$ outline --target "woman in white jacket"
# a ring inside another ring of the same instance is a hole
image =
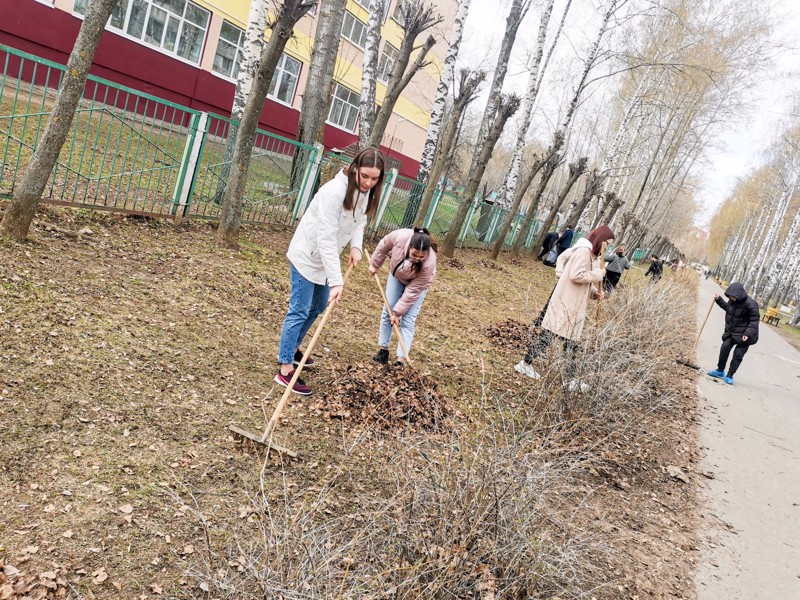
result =
[[[357,265],[361,258],[364,228],[368,217],[374,217],[380,201],[386,160],[377,148],[366,148],[357,154],[350,165],[321,187],[310,203],[293,236],[287,254],[290,263],[291,279],[291,292],[289,306],[282,328],[278,355],[279,369],[274,382],[287,387],[302,356],[299,346],[316,318],[322,313],[329,302],[337,302],[342,294],[344,284],[339,256],[346,245],[351,245],[349,264]],[[311,389],[299,378],[292,389],[296,393],[309,396]],[[311,366],[314,362],[309,358],[306,365]]]

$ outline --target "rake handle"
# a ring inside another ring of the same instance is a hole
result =
[[[392,310],[389,304],[382,285],[378,276],[377,271],[373,276],[382,298],[383,302],[388,314],[387,315],[392,323],[395,333],[397,334],[399,343],[402,349],[407,362],[411,365],[412,363],[407,348],[406,348],[398,325],[392,321]],[[364,250],[365,254],[369,263],[371,264],[371,255],[365,248]]]
[[[306,363],[308,358],[313,350],[322,331],[329,318],[335,303],[328,304],[318,325],[303,355],[299,364],[295,369],[292,377],[274,411],[266,427],[261,439],[263,443],[269,445],[273,433],[279,419],[288,403],[288,399]],[[344,275],[344,282],[345,284],[353,268],[353,264],[350,263]]]
[[[702,333],[707,322],[716,300],[712,299],[711,305],[710,305],[703,322],[698,332],[697,337],[693,346],[693,351],[696,350],[698,344]]]
[[[603,242],[601,248],[600,265],[601,269],[605,269],[605,259],[607,244],[607,242]],[[599,296],[596,311],[595,319],[599,321],[601,311],[602,301],[602,296]],[[600,292],[602,295],[603,289],[603,281],[601,278],[600,285]]]

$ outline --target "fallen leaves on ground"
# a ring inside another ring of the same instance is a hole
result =
[[[378,427],[383,430],[410,429],[423,431],[442,432],[453,429],[455,411],[452,402],[437,391],[437,385],[431,378],[421,374],[412,367],[395,367],[372,364],[361,365],[356,364],[350,366],[335,377],[326,387],[320,400],[312,407],[329,418],[339,418]]]
[[[512,319],[508,319],[499,323],[489,325],[484,328],[485,335],[497,346],[508,350],[513,348],[514,350],[521,351],[526,350],[530,343],[531,337],[531,328],[526,324]]]

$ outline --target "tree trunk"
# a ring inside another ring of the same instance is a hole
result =
[[[423,44],[413,62],[411,62],[411,54],[418,49],[415,45],[418,37],[424,32],[441,23],[442,17],[436,13],[434,7],[423,0],[407,0],[402,6],[404,36],[399,48],[398,55],[387,83],[387,89],[382,103],[376,114],[372,130],[368,140],[370,146],[379,147],[392,113],[399,97],[416,73],[427,64],[425,58],[436,42],[434,36],[429,36]]]
[[[533,63],[531,64],[527,90],[522,102],[519,121],[516,143],[509,168],[498,196],[498,203],[503,208],[509,208],[513,201],[524,148],[526,143],[533,107],[539,90],[540,70],[544,49],[548,25],[555,0],[546,0],[546,4],[541,18]]]
[[[764,272],[765,267],[777,238],[779,230],[789,206],[791,200],[798,186],[798,176],[795,176],[793,181],[784,192],[773,217],[772,222],[756,257],[754,262],[756,269],[752,279],[753,283],[751,287],[754,294],[758,294],[760,291],[761,278]]]
[[[496,117],[485,140],[483,141],[476,168],[471,173],[464,195],[464,200],[460,205],[442,245],[441,254],[447,257],[452,257],[461,230],[493,151],[495,145],[507,121],[519,107],[520,101],[518,97],[512,95],[502,97],[497,105]]]
[[[336,58],[341,36],[341,31],[347,0],[321,0],[321,4],[305,90],[303,96],[298,126],[297,141],[311,146],[320,140],[327,114]]]
[[[616,10],[619,0],[610,0],[609,7],[605,13],[600,29],[584,65],[583,71],[570,103],[563,122],[554,135],[554,140],[549,151],[553,155],[561,150],[573,117],[578,106],[580,98],[587,84],[588,75],[597,57],[601,41],[604,36],[611,18]],[[535,216],[535,210],[528,209],[521,230],[526,232]],[[520,243],[519,237],[512,248],[514,254],[519,253]],[[528,190],[524,185],[519,191],[523,194]]]
[[[556,152],[545,164],[541,172],[539,184],[529,205],[526,212],[525,218],[517,236],[511,249],[512,256],[518,256],[525,242],[526,233],[531,224],[533,219],[528,217],[534,217],[537,212],[540,201],[555,171],[562,162],[562,158],[560,153]],[[508,215],[513,218],[513,214]]]
[[[417,181],[423,184],[427,182],[429,173],[433,163],[439,138],[439,134],[442,124],[447,97],[455,77],[455,64],[459,51],[465,22],[468,15],[471,0],[461,0],[450,38],[450,44],[446,55],[431,114],[425,142],[417,176]]]
[[[777,293],[780,288],[780,282],[785,280],[786,276],[791,274],[793,269],[792,257],[797,255],[800,250],[800,210],[798,210],[793,219],[788,232],[782,244],[780,249],[771,260],[766,276],[764,296],[769,302],[769,306],[775,307],[777,300]]]
[[[117,0],[93,0],[89,5],[64,72],[59,90],[44,132],[36,147],[31,161],[14,190],[14,195],[0,222],[0,234],[21,241],[26,239],[39,202],[71,128],[75,113],[82,97],[85,83],[105,26]]]
[[[381,37],[381,28],[383,21],[383,14],[384,0],[371,0],[369,4],[369,18],[362,65],[362,84],[359,108],[359,149],[365,148],[370,139],[376,104],[376,88],[378,57],[378,49]]]
[[[275,69],[287,42],[293,32],[293,27],[299,20],[314,4],[315,0],[283,0],[277,12],[270,39],[263,49],[254,81],[248,97],[237,135],[231,171],[220,214],[217,238],[222,245],[232,248],[238,247],[238,237],[248,172],[259,120]]]
[[[231,112],[231,120],[240,121],[245,108],[246,100],[250,92],[264,45],[264,36],[267,25],[268,8],[267,0],[253,0],[250,5],[242,52],[242,58],[239,67]],[[223,200],[229,177],[236,142],[237,128],[231,124],[228,130],[220,176],[213,202],[219,204]]]
[[[574,223],[579,216],[584,210],[593,197],[600,193],[605,178],[595,169],[589,174],[583,196],[577,206],[573,207],[567,218],[567,223]]]
[[[436,42],[434,36],[429,36],[414,60],[409,69],[402,78],[394,83],[390,80],[386,94],[375,119],[374,126],[369,139],[369,146],[379,147],[395,105],[400,96],[412,79],[414,74],[422,68],[425,64],[425,58]]]
[[[431,114],[425,142],[416,180],[419,184],[413,187],[403,216],[402,227],[407,227],[416,222],[422,197],[436,153],[437,146],[441,143],[440,138],[440,132],[443,123],[447,98],[455,77],[455,64],[463,35],[463,29],[468,13],[471,0],[461,0],[452,31],[448,51],[446,55]]]
[[[518,30],[531,4],[531,0],[512,0],[506,23],[505,31],[497,61],[495,66],[493,79],[490,88],[488,101],[484,111],[470,168],[470,173],[474,173],[478,167],[484,140],[488,134],[495,117],[502,94],[505,77],[507,73],[509,61]]]
[[[474,100],[478,87],[485,77],[485,73],[481,72],[471,74],[466,70],[461,70],[459,91],[454,101],[453,107],[448,117],[448,121],[438,146],[429,181],[422,194],[419,209],[416,214],[414,225],[419,226],[423,223],[431,204],[432,198],[440,178],[444,174],[451,148],[456,137],[456,133],[461,117],[469,103]]]
[[[497,238],[492,248],[491,259],[496,259],[503,247],[507,235],[513,223],[515,216],[532,181],[540,170],[551,161],[563,144],[563,139],[559,138],[561,132],[556,132],[556,137],[554,142],[544,155],[534,162],[533,166],[523,179],[523,184],[515,188],[515,193],[514,200],[499,230]]]
[[[536,242],[533,247],[536,248],[542,246],[545,237],[549,231],[558,212],[570,191],[587,168],[588,161],[588,157],[580,157],[576,163],[570,163],[569,168],[569,177],[543,224]]]

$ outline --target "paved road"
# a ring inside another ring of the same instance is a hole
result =
[[[761,322],[759,343],[749,349],[731,387],[704,374],[715,367],[724,324],[724,312],[715,305],[698,345],[697,360],[704,370],[698,385],[703,411],[700,440],[705,453],[702,470],[714,473],[714,480],[706,480],[704,522],[708,528],[696,581],[698,600],[800,600],[800,353],[781,338],[772,327]],[[723,292],[713,281],[701,281],[697,317],[699,326],[705,316],[714,294]]]

